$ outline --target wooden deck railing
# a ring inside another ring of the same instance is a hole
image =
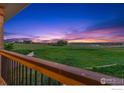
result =
[[[4,50],[0,50],[1,60],[1,67],[2,67],[1,71],[1,75],[5,82],[9,85],[96,85],[105,84],[116,85],[120,85],[124,84],[124,80],[122,79],[109,76],[103,74],[90,71],[77,68],[65,65],[60,64],[53,62],[48,61],[37,58],[31,57],[16,53]]]

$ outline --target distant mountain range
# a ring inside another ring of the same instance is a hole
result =
[[[4,41],[9,42],[22,41],[30,41],[28,40],[32,41],[32,39],[30,38],[13,38],[9,39],[5,39]]]
[[[9,39],[5,39],[4,41],[9,42],[19,42],[28,41],[32,41],[32,38],[13,38]],[[55,43],[60,39],[55,39],[51,40],[42,40],[38,42],[42,43]]]

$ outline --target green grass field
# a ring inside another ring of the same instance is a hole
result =
[[[112,48],[106,47],[91,47],[73,46],[52,46],[37,44],[16,44],[15,43],[14,48],[12,51],[18,52],[23,54],[27,54],[33,51],[36,57],[52,61],[68,65],[81,68],[87,69],[103,73],[110,75],[119,77],[124,78],[124,47],[117,48],[111,47]],[[115,64],[117,65],[112,65]],[[108,66],[109,65],[111,66]]]

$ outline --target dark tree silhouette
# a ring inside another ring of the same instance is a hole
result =
[[[69,43],[65,40],[60,40],[55,44],[59,46],[67,45]]]

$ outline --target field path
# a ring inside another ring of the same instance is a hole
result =
[[[94,67],[107,67],[118,65],[116,64],[111,64],[107,65],[97,66]],[[88,69],[92,69],[93,67],[85,67]]]

